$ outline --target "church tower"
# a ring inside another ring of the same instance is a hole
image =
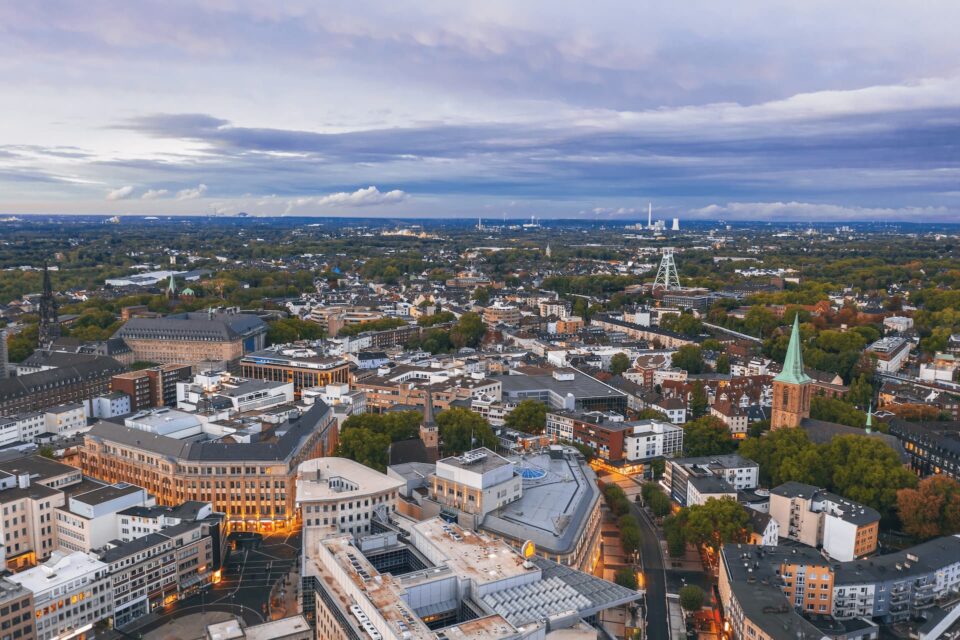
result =
[[[795,317],[791,335],[782,371],[773,379],[773,403],[771,419],[771,430],[798,427],[803,419],[810,416],[811,385],[812,379],[804,373],[800,341],[799,318]]]
[[[46,263],[44,263],[43,278],[43,289],[39,304],[39,332],[38,341],[40,349],[47,349],[60,337],[61,331],[58,316],[58,307],[53,294],[49,270]]]
[[[432,396],[430,388],[428,386],[425,400],[423,418],[419,431],[420,438],[426,449],[431,462],[435,462],[439,457],[439,431],[434,419]]]

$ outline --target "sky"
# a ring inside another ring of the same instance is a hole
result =
[[[458,2],[334,0],[314,1],[177,0],[124,2],[0,0],[0,214],[45,213],[282,215],[337,216],[628,219],[644,218],[650,201],[656,217],[689,219],[833,221],[850,220],[960,221],[960,4],[954,0],[745,1],[545,0]]]

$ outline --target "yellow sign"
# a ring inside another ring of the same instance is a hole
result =
[[[534,556],[536,552],[535,545],[531,540],[526,540],[522,546],[521,551],[522,556],[525,560],[530,558]]]

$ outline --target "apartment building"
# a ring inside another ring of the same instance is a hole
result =
[[[113,623],[115,627],[121,628],[156,609],[170,603],[193,595],[205,584],[209,583],[220,565],[218,531],[219,521],[215,518],[210,521],[191,521],[171,526],[126,542],[114,541],[93,552],[94,557],[107,564],[114,596],[115,608]]]
[[[2,513],[0,536],[0,568],[19,570],[33,565],[48,558],[57,548],[54,519],[56,509],[65,505],[64,490],[80,484],[83,477],[79,469],[39,456],[25,456],[0,462],[0,506]]]
[[[2,637],[8,640],[34,640],[36,635],[33,593],[21,585],[4,578],[0,578],[0,630]]]
[[[675,459],[667,461],[664,475],[660,482],[665,492],[680,506],[699,504],[710,497],[736,496],[736,492],[757,488],[760,465],[735,453],[722,455]],[[691,484],[695,485],[691,491]]]
[[[797,482],[788,482],[770,490],[770,514],[778,523],[780,535],[816,548],[821,548],[829,559],[848,561],[874,553],[877,549],[880,515],[877,511],[813,486]]]

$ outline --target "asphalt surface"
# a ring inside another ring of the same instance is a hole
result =
[[[641,551],[641,557],[645,582],[645,599],[647,626],[647,640],[669,640],[668,615],[666,601],[666,579],[662,554],[656,531],[645,512],[636,503],[631,503],[631,510],[638,521],[642,532]]]
[[[180,601],[137,620],[123,629],[121,635],[134,638],[158,628],[167,623],[171,618],[208,611],[220,611],[229,612],[242,617],[248,626],[266,621],[270,595],[273,585],[286,577],[298,561],[301,548],[301,536],[298,530],[292,533],[276,534],[265,536],[259,548],[233,550],[229,552],[222,568],[222,580],[202,593]]]

